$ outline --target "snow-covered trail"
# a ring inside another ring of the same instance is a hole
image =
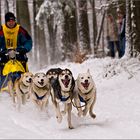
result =
[[[65,67],[70,68],[73,73],[75,77],[81,72],[85,72],[89,68],[94,78],[97,88],[97,101],[95,105],[95,112],[98,117],[94,120],[88,116],[80,118],[76,115],[76,110],[73,106],[72,118],[72,122],[75,128],[76,129],[69,130],[67,127],[67,119],[65,115],[61,124],[58,124],[55,117],[55,113],[51,102],[51,100],[46,112],[40,112],[35,108],[34,104],[30,101],[24,106],[22,106],[20,113],[16,110],[12,103],[11,97],[6,93],[0,94],[0,127],[1,125],[0,134],[0,138],[5,139],[25,139],[29,138],[48,139],[92,139],[96,138],[105,139],[111,138],[109,139],[128,139],[126,138],[133,139],[140,138],[140,132],[139,134],[140,126],[140,108],[139,110],[140,102],[140,93],[139,95],[140,87],[139,85],[140,81],[140,72],[138,71],[133,78],[129,79],[129,75],[123,71],[119,72],[119,74],[107,79],[108,78],[103,78],[104,69],[103,65],[107,65],[105,60],[89,60],[81,65],[77,64],[73,64],[69,63],[56,65],[56,67],[60,66],[65,69]],[[46,69],[42,69],[41,71],[46,71]],[[112,61],[111,59],[107,61]],[[133,71],[133,69],[130,70]]]

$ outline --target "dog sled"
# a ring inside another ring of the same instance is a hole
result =
[[[7,50],[12,52],[10,53],[7,52],[6,54],[9,59],[7,63],[5,63],[0,73],[0,92],[4,91],[8,91],[8,81],[12,80],[13,84],[16,79],[21,77],[21,74],[27,71],[28,71],[28,67],[26,62],[26,68],[23,67],[22,62],[21,62],[16,59],[16,55],[20,53],[17,52],[13,49],[12,49]]]

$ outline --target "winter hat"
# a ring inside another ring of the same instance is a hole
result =
[[[5,14],[5,22],[7,22],[11,20],[15,20],[16,18],[13,13],[9,12]]]

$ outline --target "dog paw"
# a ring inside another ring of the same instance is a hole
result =
[[[74,127],[73,126],[69,126],[69,129],[74,129]]]
[[[93,114],[90,116],[94,119],[97,117],[95,116],[97,115]]]
[[[63,122],[62,121],[62,116],[56,116],[58,124],[59,123]]]

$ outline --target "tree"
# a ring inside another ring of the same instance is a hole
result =
[[[134,32],[133,36],[134,44],[134,49],[137,50],[135,51],[140,53],[140,25],[139,27],[140,21],[140,13],[139,15],[140,11],[140,1],[134,0],[136,1],[133,1],[134,15],[133,19],[134,17],[133,24],[134,22],[133,27]],[[136,52],[136,57],[138,55]]]
[[[91,51],[90,45],[89,32],[89,27],[87,13],[87,1],[85,0],[76,0],[77,17],[77,33],[78,41],[81,53],[82,52],[88,52],[90,55]]]
[[[130,0],[126,0],[126,36],[127,46],[126,51],[127,49],[126,56],[127,54],[129,58],[130,57],[132,50],[132,44],[131,31],[131,5],[130,7],[131,3],[130,5]]]

